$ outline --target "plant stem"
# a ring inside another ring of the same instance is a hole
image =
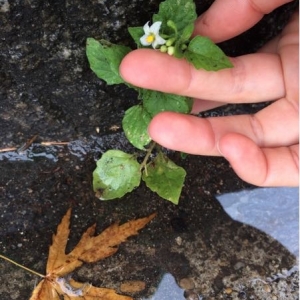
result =
[[[0,254],[0,258],[1,258],[11,263],[16,265],[17,266],[21,268],[38,276],[44,278],[45,276],[41,274],[26,267],[20,264],[19,264],[16,262]]]
[[[148,175],[147,170],[147,162],[153,150],[156,145],[156,142],[152,142],[152,143],[149,149],[147,149],[147,153],[145,157],[144,158],[143,162],[141,164],[140,169],[141,171],[144,167],[146,175],[146,176]]]

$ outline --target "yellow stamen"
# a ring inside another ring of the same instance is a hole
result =
[[[153,43],[155,39],[155,35],[152,33],[148,35],[146,39],[146,40],[149,44]]]

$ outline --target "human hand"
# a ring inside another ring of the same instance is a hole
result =
[[[231,58],[234,68],[213,72],[195,69],[189,63],[153,50],[141,49],[132,52],[123,59],[120,68],[120,73],[124,80],[134,85],[164,92],[188,96],[195,98],[193,109],[194,113],[228,103],[251,103],[274,100],[272,104],[253,115],[244,115],[210,118],[202,118],[170,112],[164,112],[155,116],[151,122],[148,130],[151,138],[167,148],[198,155],[222,155],[228,160],[237,174],[245,181],[260,186],[297,186],[299,181],[298,149],[299,145],[298,110],[299,88],[299,57],[298,14],[294,14],[289,23],[281,34],[262,48],[258,53]],[[266,1],[262,0],[248,1],[216,0],[209,10],[197,20],[194,33],[210,37],[213,41],[218,42],[228,39],[248,29],[261,19],[264,14],[289,1],[285,0]]]

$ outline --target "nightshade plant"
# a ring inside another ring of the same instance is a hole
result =
[[[139,164],[136,154],[129,154],[119,150],[107,150],[97,162],[97,167],[93,173],[93,188],[99,198],[105,200],[119,198],[131,191],[140,184],[141,178],[149,188],[163,198],[177,204],[180,196],[186,174],[185,170],[170,160],[164,153],[159,145],[152,141],[148,134],[147,129],[152,118],[161,111],[172,111],[186,114],[190,113],[192,106],[192,98],[134,87],[123,81],[119,73],[119,66],[125,55],[132,51],[129,47],[113,44],[105,40],[98,41],[88,37],[86,51],[91,68],[97,76],[109,85],[118,84],[126,84],[137,91],[140,103],[127,110],[122,121],[122,127],[129,142],[138,149],[144,151],[144,160]],[[195,21],[197,17],[194,0],[166,0],[160,4],[158,13],[153,15],[152,22],[147,22],[143,27],[129,27],[129,33],[134,40],[138,48],[152,48],[156,51],[160,51],[178,58],[185,59],[197,69],[201,68],[210,71],[217,71],[224,68],[232,67],[231,63],[222,51],[209,38],[201,36],[192,37]]]

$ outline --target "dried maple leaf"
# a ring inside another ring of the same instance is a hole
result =
[[[70,223],[71,210],[69,209],[58,226],[57,232],[53,237],[53,242],[49,249],[49,254],[46,269],[47,274],[34,290],[30,300],[61,300],[60,295],[66,300],[133,300],[130,297],[117,294],[114,290],[106,288],[98,288],[89,284],[85,284],[74,281],[68,274],[84,263],[82,262],[95,262],[114,254],[118,249],[118,245],[129,237],[138,233],[138,230],[142,229],[148,222],[154,218],[155,214],[153,214],[148,217],[130,221],[122,225],[114,224],[104,230],[101,234],[94,236],[95,230],[95,225],[88,228],[74,249],[68,254],[65,253],[68,238],[70,231],[69,227]]]

